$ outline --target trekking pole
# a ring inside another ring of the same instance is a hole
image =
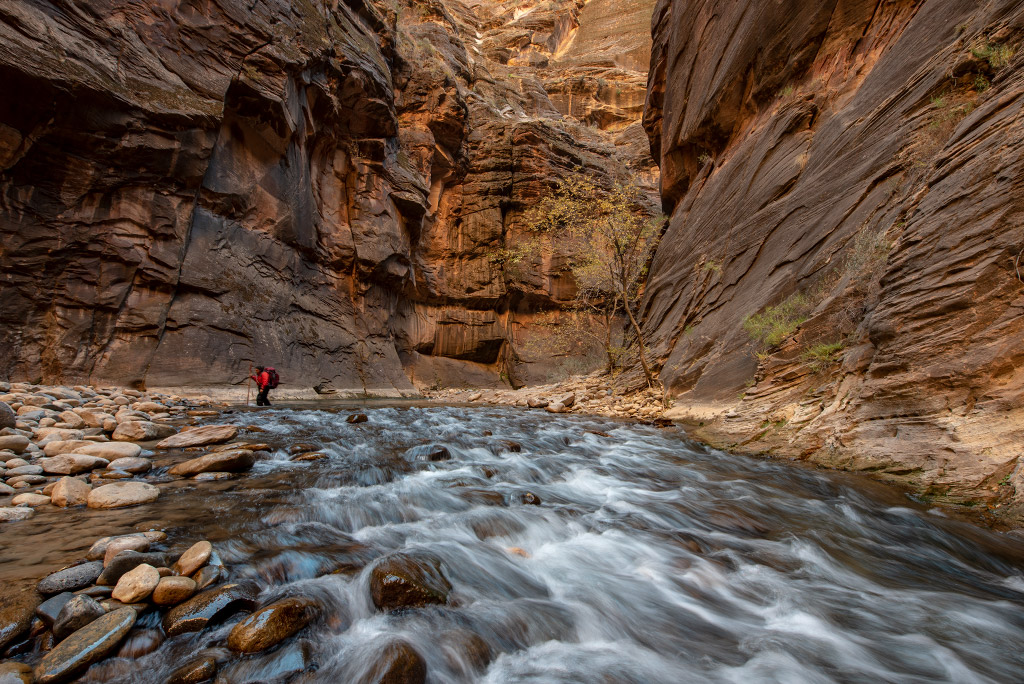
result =
[[[249,374],[247,378],[247,397],[246,402],[247,408],[250,404],[251,386],[251,379],[252,363],[250,362],[249,370]]]

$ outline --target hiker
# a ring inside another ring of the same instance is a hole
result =
[[[278,383],[278,376],[276,370],[271,367],[267,367],[257,366],[255,375],[249,377],[257,383],[259,391],[257,398],[257,406],[271,406],[268,396],[269,390],[277,387]]]

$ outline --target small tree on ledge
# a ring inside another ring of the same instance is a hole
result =
[[[535,230],[548,238],[554,247],[568,258],[568,263],[578,289],[577,301],[609,318],[622,309],[637,339],[639,360],[649,387],[654,387],[654,377],[647,360],[645,339],[637,318],[638,307],[650,259],[660,237],[663,217],[652,217],[646,209],[645,194],[636,184],[617,182],[605,190],[584,174],[576,173],[561,180],[552,193],[541,199],[524,217]],[[611,361],[610,335],[605,347]]]

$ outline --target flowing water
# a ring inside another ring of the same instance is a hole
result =
[[[902,494],[850,476],[712,451],[687,440],[680,429],[661,430],[609,420],[495,408],[395,407],[368,410],[368,424],[346,424],[347,411],[277,409],[241,416],[267,430],[258,438],[283,447],[302,441],[330,455],[326,460],[292,463],[282,447],[243,481],[171,488],[147,514],[177,521],[173,536],[214,540],[233,577],[257,580],[267,600],[280,595],[311,595],[325,606],[324,617],[300,635],[315,670],[301,681],[363,682],[387,643],[402,639],[426,660],[428,682],[1013,682],[1024,678],[1024,541],[977,528],[916,504]],[[436,559],[453,588],[448,604],[385,615],[373,609],[368,584],[374,558],[397,550]],[[94,677],[137,682],[160,681],[189,655],[208,647],[219,653],[230,624],[166,640],[154,653],[94,670]],[[295,640],[281,650],[234,664],[231,681],[268,681],[295,656]],[[444,445],[453,458],[439,462],[422,460],[425,445]],[[324,574],[341,565],[348,572]]]

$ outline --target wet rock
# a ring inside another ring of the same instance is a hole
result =
[[[172,568],[180,575],[191,575],[208,562],[212,554],[213,550],[212,544],[208,541],[204,540],[196,543],[183,553],[179,559]]]
[[[100,603],[108,613],[123,608],[128,608],[133,610],[140,615],[148,610],[149,606],[145,603],[141,603],[125,604],[124,602],[111,598],[109,598],[100,600]]]
[[[117,470],[133,474],[140,474],[148,472],[152,469],[152,462],[147,459],[138,457],[132,458],[120,458],[110,462],[106,467],[111,470]]]
[[[505,501],[504,496],[499,492],[482,488],[474,487],[455,487],[452,490],[458,497],[469,503],[474,505],[491,506],[505,506]]]
[[[40,597],[32,590],[23,586],[14,586],[8,585],[0,590],[0,652],[22,635],[28,631],[34,617],[36,607],[40,604]]]
[[[203,482],[208,481],[221,481],[234,479],[238,477],[238,473],[220,472],[210,471],[212,472],[206,472],[200,473],[192,478],[195,481]]]
[[[0,483],[0,496],[6,496],[15,494],[17,490],[10,486],[4,483]]]
[[[185,633],[199,631],[206,627],[208,623],[219,618],[227,617],[240,610],[251,610],[255,607],[258,590],[255,585],[247,583],[236,584],[232,583],[199,594],[170,610],[163,619],[163,626],[167,636],[174,636]]]
[[[255,653],[271,647],[299,632],[315,617],[319,605],[311,599],[303,597],[288,597],[274,602],[252,614],[234,627],[228,637],[227,644],[229,648],[237,652],[248,653]]]
[[[211,679],[215,676],[217,669],[216,659],[211,656],[206,656],[187,663],[173,672],[169,677],[166,684],[197,684]]]
[[[397,640],[387,645],[378,658],[364,683],[369,684],[422,684],[426,681],[427,667],[425,660],[408,642]]]
[[[35,610],[35,614],[39,617],[46,627],[51,627],[56,620],[61,610],[68,601],[77,595],[70,592],[62,592],[51,597],[39,604]]]
[[[12,451],[17,454],[21,454],[29,446],[30,441],[27,437],[20,435],[2,435],[0,438],[0,449],[4,449]]]
[[[89,596],[98,599],[109,598],[112,592],[113,588],[112,586],[94,585],[95,586],[87,587],[76,592],[76,593]]]
[[[267,682],[276,682],[295,681],[296,675],[316,667],[312,659],[313,648],[307,640],[302,639],[270,653],[236,662],[222,671],[223,680],[232,684],[263,684]]]
[[[68,453],[74,453],[78,448],[87,447],[95,443],[91,441],[82,439],[83,440],[70,440],[54,441],[46,443],[43,448],[44,455],[48,457],[52,457]]]
[[[565,413],[569,412],[569,409],[562,404],[557,402],[545,406],[545,410],[549,412],[558,414]]]
[[[136,659],[155,651],[164,641],[162,633],[156,629],[143,629],[131,633],[125,641],[117,653],[117,657],[122,658]]]
[[[350,415],[346,418],[346,422],[350,424],[354,424],[363,423],[368,421],[368,417],[364,414],[359,413]]]
[[[92,664],[101,660],[114,651],[134,625],[137,615],[136,610],[124,608],[103,615],[65,639],[46,655],[34,669],[35,681],[39,684],[44,684],[68,681],[86,669]]]
[[[202,590],[206,589],[222,579],[224,573],[222,568],[218,566],[207,565],[193,575],[192,579],[196,582],[197,590]]]
[[[230,425],[215,425],[200,427],[185,431],[167,438],[157,444],[157,448],[165,449],[172,448],[184,448],[204,446],[226,442],[234,438],[238,433],[238,427]]]
[[[107,567],[116,556],[123,551],[129,550],[139,552],[145,552],[149,550],[150,542],[145,536],[141,535],[124,536],[111,540],[107,545],[103,555],[103,559],[104,567]]]
[[[89,624],[101,616],[106,614],[106,610],[93,598],[82,595],[74,595],[62,608],[54,622],[52,631],[55,639],[59,642],[63,640],[74,632]]]
[[[95,582],[103,570],[103,562],[95,561],[74,566],[52,573],[40,581],[37,586],[37,590],[45,595],[74,591],[89,586]]]
[[[10,477],[7,481],[9,485],[17,489],[32,485],[38,485],[47,482],[47,477],[42,475],[21,475],[14,477]]]
[[[454,629],[441,634],[440,642],[448,657],[449,662],[455,670],[466,669],[477,672],[483,671],[494,657],[494,651],[482,637],[475,633],[465,629]]]
[[[177,429],[173,426],[144,421],[137,421],[133,420],[119,424],[110,437],[116,441],[148,441],[167,438],[177,433]]]
[[[0,507],[0,522],[14,522],[26,520],[34,515],[34,510],[30,508],[20,507]]]
[[[108,466],[107,459],[91,455],[72,453],[67,453],[55,457],[40,459],[39,464],[47,474],[73,475]]]
[[[118,581],[112,593],[112,598],[127,604],[140,602],[150,596],[161,580],[159,573],[155,567],[144,563],[125,573]]]
[[[371,596],[374,604],[379,610],[388,611],[418,607],[430,604],[445,604],[452,586],[442,573],[439,559],[427,557],[415,557],[405,554],[393,554],[382,559],[371,569],[370,584]]]
[[[528,505],[541,505],[542,502],[539,496],[532,492],[527,491],[521,494],[520,499],[521,503]]]
[[[51,503],[56,506],[63,507],[82,505],[87,503],[88,496],[91,490],[91,486],[79,479],[65,476],[56,482],[51,492]]]
[[[12,661],[0,663],[0,684],[32,684],[33,680],[32,669],[30,666],[23,663]]]
[[[205,472],[241,472],[249,469],[255,464],[255,456],[253,452],[248,450],[235,450],[211,453],[176,465],[169,470],[170,475],[182,477],[186,477]]]
[[[0,429],[8,428],[12,429],[16,427],[17,420],[17,416],[10,406],[10,405],[5,402],[0,401]]]
[[[549,405],[549,401],[545,399],[537,397],[530,397],[527,401],[528,407],[533,408],[545,408]]]
[[[104,558],[106,551],[110,544],[118,540],[128,538],[140,537],[145,539],[151,543],[157,543],[166,540],[166,534],[161,531],[149,531],[115,536],[103,537],[94,542],[87,553],[86,557],[90,560],[96,560]]]
[[[525,528],[523,524],[515,518],[508,515],[504,515],[500,512],[486,511],[477,516],[469,523],[471,528],[478,538],[482,540],[494,537],[509,536],[522,532]]]
[[[405,454],[410,460],[436,462],[441,461],[446,461],[451,459],[451,453],[446,447],[439,445],[432,444],[430,445],[422,445],[409,449]]]
[[[105,509],[132,506],[152,502],[159,497],[160,490],[156,487],[147,483],[137,482],[118,482],[101,486],[92,490],[88,497],[88,507],[93,508],[100,508]]]
[[[196,592],[198,588],[196,581],[189,577],[171,576],[162,576],[152,595],[152,602],[157,605],[164,606],[171,606],[179,604],[191,598]]]
[[[8,477],[24,475],[41,475],[44,471],[42,467],[38,465],[26,465],[13,468],[7,470],[6,476]]]
[[[142,452],[142,448],[136,444],[121,442],[103,442],[77,448],[76,453],[104,458],[110,461],[122,458],[137,458]]]
[[[167,555],[159,552],[152,552],[144,553],[125,549],[113,557],[95,580],[97,584],[108,586],[115,586],[124,574],[143,564],[149,564],[155,568],[167,565]]]
[[[292,457],[290,460],[296,462],[308,462],[325,459],[327,458],[327,454],[320,452],[308,452],[298,454]]]

